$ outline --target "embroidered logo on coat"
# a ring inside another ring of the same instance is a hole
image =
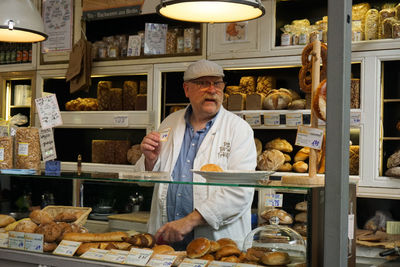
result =
[[[220,158],[224,157],[228,158],[230,155],[231,150],[231,146],[230,142],[224,142],[222,147],[221,145],[219,148],[218,157]]]

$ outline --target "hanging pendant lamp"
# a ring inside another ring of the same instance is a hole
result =
[[[265,14],[265,9],[259,0],[161,0],[161,3],[156,8],[157,13],[168,18],[177,20],[193,22],[208,22],[212,23],[235,22],[255,19]]]
[[[31,0],[0,0],[0,42],[21,42],[30,43],[43,41],[47,39],[48,35],[44,33],[44,26],[42,18],[38,11],[33,4]]]

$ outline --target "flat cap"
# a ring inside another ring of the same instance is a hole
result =
[[[199,78],[200,77],[211,76],[220,77],[224,77],[224,75],[222,67],[215,63],[214,62],[203,59],[189,65],[187,69],[184,74],[184,81],[187,81]]]

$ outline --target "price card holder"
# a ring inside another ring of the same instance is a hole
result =
[[[62,240],[55,250],[54,249],[53,254],[58,255],[69,256],[73,256],[78,248],[81,244],[81,242],[70,241],[66,240]]]
[[[159,266],[168,267],[172,266],[172,265],[176,258],[177,257],[173,255],[169,255],[155,254],[149,261],[146,266],[159,267]]]
[[[301,113],[288,113],[290,114],[286,114],[286,125],[289,126],[298,126],[303,124],[302,118],[303,118]]]
[[[24,250],[25,244],[25,233],[21,232],[9,231],[9,248]]]
[[[297,132],[296,140],[295,145],[307,147],[314,149],[320,150],[321,148],[322,143],[324,134],[324,132],[322,129],[314,128],[306,126],[299,126]]]
[[[249,124],[251,126],[261,126],[261,115],[256,113],[250,113],[245,115],[245,119]]]
[[[0,247],[4,248],[8,248],[9,240],[9,234],[7,233],[0,233]]]
[[[226,262],[218,261],[213,261],[207,266],[210,267],[232,267],[236,266],[237,263]]]
[[[115,116],[114,117],[114,126],[119,127],[128,127],[128,116],[126,115],[117,115]]]
[[[179,266],[180,267],[204,267],[208,264],[208,260],[195,259],[185,258],[181,263]]]
[[[149,260],[153,252],[152,250],[135,248],[132,248],[129,252],[129,253],[126,259],[125,264],[130,264],[138,266],[145,266]]]
[[[25,250],[29,251],[38,252],[43,252],[43,242],[44,242],[43,238],[43,234],[37,234],[29,233],[25,233]]]
[[[279,126],[280,124],[280,114],[272,113],[264,113],[263,118],[264,116],[264,125],[267,126]]]
[[[82,258],[96,260],[103,260],[104,256],[108,253],[108,250],[99,249],[93,248],[92,248],[80,256]]]
[[[283,194],[265,194],[265,207],[282,207],[283,203]]]
[[[359,113],[351,113],[350,116],[350,125],[353,126],[359,126],[361,122],[361,114]]]
[[[108,252],[108,253],[104,255],[103,260],[106,261],[110,262],[123,264],[125,261],[127,257],[129,252],[120,250],[113,249]]]

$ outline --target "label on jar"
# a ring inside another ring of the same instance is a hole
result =
[[[179,53],[183,53],[184,51],[184,37],[182,36],[178,36],[177,39],[177,51],[175,52]]]
[[[19,144],[18,142],[18,156],[28,156],[29,149],[29,145],[28,143],[24,143],[20,142]]]
[[[354,42],[358,42],[362,40],[361,35],[362,37],[362,35],[360,31],[353,31],[352,34],[352,41]]]
[[[306,33],[300,33],[299,38],[299,45],[303,45],[308,44],[309,39],[309,35]]]
[[[102,59],[107,57],[107,49],[104,47],[99,47],[98,50],[98,57]]]
[[[115,48],[110,48],[108,52],[108,56],[111,58],[116,58],[117,56],[117,49]]]
[[[299,35],[297,34],[292,34],[292,45],[299,45]]]
[[[287,46],[291,45],[291,35],[288,33],[282,33],[281,36],[281,46]]]
[[[4,161],[4,147],[0,147],[0,161]]]

